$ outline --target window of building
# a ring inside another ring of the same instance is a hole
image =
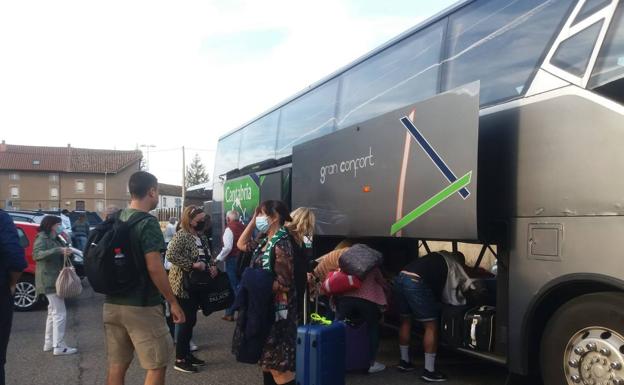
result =
[[[76,180],[75,183],[75,191],[78,192],[85,192],[85,181],[83,180]]]
[[[182,202],[181,198],[175,198],[175,205],[178,209],[180,206],[181,208]]]
[[[96,193],[100,194],[104,193],[104,182],[102,181],[96,181],[95,184],[95,189]]]
[[[9,180],[10,179],[12,181],[16,181],[20,180],[20,176],[19,173],[12,173],[11,172]]]
[[[85,211],[86,209],[85,201],[79,200],[77,200],[76,203],[75,209],[78,211]]]
[[[58,183],[59,179],[59,175],[54,173],[50,173],[52,174],[49,174],[49,181],[52,183]]]
[[[58,199],[59,195],[59,192],[57,187],[51,187],[50,190],[50,198],[53,199]]]
[[[11,186],[10,188],[10,192],[11,198],[19,198],[20,196],[19,186]]]
[[[99,212],[103,212],[105,208],[105,205],[103,200],[97,200],[96,203],[96,211]]]
[[[52,211],[59,211],[59,207],[54,205],[51,205],[49,209]]]
[[[162,205],[165,209],[167,206],[167,197],[164,197],[163,195],[162,200]]]
[[[588,65],[592,51],[602,27],[603,21],[601,20],[565,40],[560,44],[552,58],[550,63],[568,72],[581,78],[584,75]]]

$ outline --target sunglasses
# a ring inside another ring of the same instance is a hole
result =
[[[191,219],[192,219],[199,214],[203,212],[203,209],[200,207],[195,206],[191,211],[190,214],[189,213]]]

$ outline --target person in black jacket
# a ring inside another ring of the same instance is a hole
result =
[[[18,234],[15,226],[11,218],[5,211],[0,209],[0,385],[5,385],[5,373],[6,353],[12,324],[13,306],[13,297],[15,293],[16,285],[21,273],[27,266],[23,248],[20,244]]]

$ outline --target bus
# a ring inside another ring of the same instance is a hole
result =
[[[215,241],[221,238],[224,212],[235,208],[247,220],[261,199],[282,199],[292,206],[310,206],[318,216],[313,253],[319,256],[345,237],[366,237],[385,254],[387,263],[399,265],[429,249],[433,241],[451,242],[452,247],[473,243],[479,249],[477,266],[486,253],[495,255],[496,281],[494,344],[490,351],[476,351],[460,345],[451,348],[506,366],[513,377],[540,376],[546,384],[624,384],[624,253],[618,242],[624,235],[624,74],[624,0],[477,0],[461,1],[300,92],[219,139],[214,172],[213,225]]]

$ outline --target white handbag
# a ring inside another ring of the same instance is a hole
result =
[[[59,297],[64,298],[70,298],[77,297],[81,294],[82,290],[82,285],[81,280],[77,274],[68,256],[64,256],[64,265],[59,274],[56,281],[56,293]]]

